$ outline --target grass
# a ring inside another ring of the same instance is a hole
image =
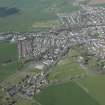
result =
[[[2,42],[4,43],[0,43],[0,80],[3,80],[9,76],[17,71],[17,62],[18,56],[16,44],[12,43]]]
[[[0,64],[0,80],[3,80],[7,78],[7,77],[11,75],[17,71],[17,63],[15,62],[16,63],[4,64]]]
[[[17,101],[16,105],[39,105],[34,102],[32,102],[29,100],[22,100],[18,102]]]
[[[65,79],[69,77],[74,77],[78,75],[85,74],[87,73],[80,67],[80,66],[77,62],[77,58],[73,56],[75,56],[77,52],[74,51],[76,50],[70,50],[69,54],[62,59],[57,65],[58,66],[53,67],[52,70],[52,71],[49,75],[49,80],[61,80]]]
[[[85,86],[88,90],[92,97],[93,96],[100,104],[101,105],[105,105],[105,90],[104,92],[105,88],[105,83],[104,85],[105,81],[105,75],[95,75],[97,76],[93,76],[83,79],[85,80],[80,80],[79,82]]]
[[[4,63],[2,62],[6,63],[5,62],[10,60],[11,61],[17,61],[18,55],[16,44],[12,43],[8,43],[2,42],[4,43],[0,43],[0,63]]]
[[[59,85],[54,86],[50,86],[42,91],[41,93],[36,96],[36,98],[40,103],[40,105],[99,105],[97,101],[93,98],[80,87],[74,82],[71,82],[67,83]]]
[[[21,98],[17,101],[16,105],[38,105],[35,100],[27,100],[23,98]]]
[[[59,8],[59,12],[62,12],[60,13],[64,12],[69,13],[80,9],[80,7],[78,6],[73,6],[73,5],[68,3],[68,4],[65,5],[61,4],[63,5]]]

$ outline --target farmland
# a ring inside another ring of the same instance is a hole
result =
[[[3,62],[5,63],[7,61],[16,61],[18,57],[18,54],[16,44],[12,43],[8,43],[4,42],[2,43],[0,43],[0,63],[4,63]]]
[[[16,45],[12,43],[6,43],[2,42],[4,43],[0,43],[0,80],[3,80],[4,79],[15,72],[16,72],[17,66],[17,60],[18,56],[17,58],[18,55]]]
[[[86,87],[88,90],[91,96],[93,96],[100,104],[101,105],[105,105],[105,93],[104,88],[105,90],[105,83],[104,85],[105,81],[105,76],[103,75],[98,75],[94,76],[91,76],[87,78],[86,78],[83,80],[78,81],[85,86],[83,87]]]
[[[52,28],[54,22],[54,26],[58,25],[59,24],[55,24],[57,20],[57,13],[64,12],[71,12],[78,9],[80,7],[74,6],[72,5],[72,1],[65,0],[67,1],[59,0],[53,0],[55,1],[49,0],[29,0],[17,0],[19,1],[13,0],[0,0],[0,6],[1,10],[0,15],[0,31],[23,31],[21,32],[29,31],[33,31],[37,28],[42,28],[40,22],[43,23],[45,23],[45,25],[47,28],[46,24],[47,22]],[[5,13],[5,14],[1,12],[4,11]],[[36,28],[37,23],[38,25]],[[34,25],[35,27],[32,26]],[[53,24],[52,22],[53,20]],[[46,23],[45,22],[46,20]]]
[[[17,68],[17,64],[16,63],[13,63],[9,64],[0,64],[0,80],[4,80],[5,79],[9,76],[16,72]]]
[[[98,102],[87,93],[74,82],[68,82],[70,83],[60,84],[62,85],[51,86],[45,89],[37,96],[36,95],[36,99],[41,103],[39,104],[46,105],[66,105],[64,104],[69,105],[78,105],[76,104],[81,105],[99,105]]]

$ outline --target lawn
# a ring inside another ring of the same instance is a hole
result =
[[[43,89],[43,91],[39,94],[36,96],[36,99],[39,101],[40,105],[99,105],[97,101],[87,93],[80,87],[74,82],[70,82],[68,83],[63,84],[52,86],[50,86],[45,89]]]

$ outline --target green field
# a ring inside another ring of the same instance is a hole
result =
[[[40,105],[99,105],[97,101],[93,98],[80,87],[74,82],[71,82],[67,83],[59,85],[54,86],[50,86],[42,91],[39,95],[36,96],[36,99],[39,101]]]
[[[4,80],[5,79],[9,76],[16,72],[17,70],[17,63],[12,63],[10,64],[0,64],[0,80]]]
[[[91,95],[92,96],[101,104],[99,105],[105,105],[105,90],[104,92],[105,88],[105,75],[95,75],[97,76],[93,76],[83,79],[85,80],[80,80],[79,82],[83,85],[85,86],[83,87],[86,87]]]
[[[14,73],[15,71],[16,73],[17,68],[17,64],[18,54],[16,44],[12,43],[6,43],[8,42],[4,43],[5,42],[1,43],[0,44],[0,80],[2,80],[6,78],[10,75]]]
[[[2,43],[0,43],[0,63],[1,63],[5,62],[3,63],[10,61],[16,61],[18,57],[18,54],[16,44],[12,43],[8,43],[4,42]]]
[[[52,26],[53,25],[52,21],[56,21],[54,22],[54,26],[56,25],[55,22],[58,20],[57,13],[64,12],[70,12],[76,10],[80,9],[78,8],[80,7],[74,6],[72,5],[71,1],[67,0],[66,1],[62,0],[29,0],[31,1],[27,0],[0,0],[0,8],[1,6],[2,11],[5,10],[5,8],[12,8],[15,7],[17,9],[19,9],[19,12],[15,14],[11,15],[7,14],[7,15],[8,16],[2,17],[2,12],[0,14],[1,14],[0,21],[0,31],[34,31],[36,27],[33,27],[33,25],[37,26],[37,23],[44,22],[46,27],[46,23],[49,23],[49,26]],[[42,27],[38,25],[37,28],[38,28]],[[4,8],[3,10],[2,7],[4,7]]]

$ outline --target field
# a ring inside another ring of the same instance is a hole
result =
[[[0,80],[4,80],[5,79],[9,76],[16,72],[17,70],[17,63],[12,63],[10,64],[0,64]]]
[[[37,104],[35,100],[29,100],[23,99],[19,99],[19,101],[15,104],[18,105],[40,105],[38,104]]]
[[[4,42],[2,43],[0,43],[0,63],[1,63],[5,62],[3,63],[10,61],[16,61],[18,57],[18,54],[16,44],[12,43],[8,43]]]
[[[18,54],[16,46],[16,44],[12,43],[6,43],[2,42],[4,43],[0,43],[0,80],[2,80],[6,78],[10,75],[14,73],[15,71],[16,73],[17,68],[17,64]]]
[[[76,6],[73,6],[71,1],[67,0],[66,1],[62,0],[32,0],[28,1],[30,0],[0,0],[0,29],[1,33],[3,31],[23,31],[21,32],[28,31],[33,31],[37,28],[42,28],[42,25],[44,25],[39,23],[45,23],[45,27],[47,22],[52,28],[54,22],[54,27],[55,26],[59,24],[55,24],[58,19],[57,14],[57,13],[64,12],[71,12],[80,8]],[[38,25],[36,28],[37,23]],[[32,26],[34,25],[35,27]],[[53,20],[53,24],[52,22]],[[3,11],[5,12],[2,12]]]
[[[93,98],[80,87],[74,82],[70,82],[68,83],[67,83],[59,85],[51,86],[45,89],[37,96],[36,95],[36,99],[40,102],[40,105],[99,105],[97,101]]]
[[[78,81],[80,82],[80,84],[84,85],[84,88],[85,86],[88,90],[91,96],[93,96],[100,104],[101,105],[105,105],[105,93],[104,88],[105,90],[105,83],[104,85],[105,81],[105,75],[98,75],[94,76],[91,76],[87,78],[86,78],[83,80]]]

